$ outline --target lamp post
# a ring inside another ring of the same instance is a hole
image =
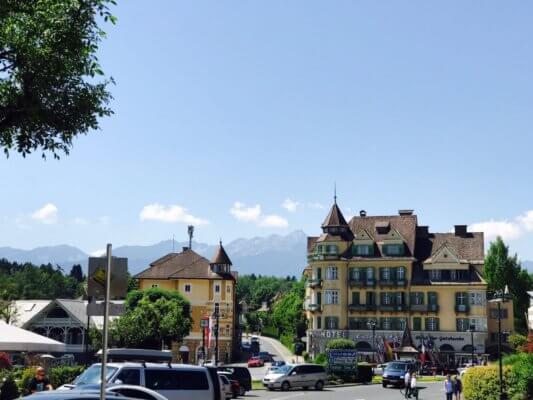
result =
[[[367,322],[367,326],[372,330],[372,361],[375,362],[375,337],[376,321],[372,319]]]
[[[215,303],[214,312],[213,316],[215,319],[215,326],[214,330],[215,336],[215,366],[218,366],[219,358],[219,330],[220,314],[219,303]]]
[[[475,326],[474,325],[470,325],[468,331],[471,335],[471,364],[473,367],[474,363],[474,340],[473,335],[475,330]]]
[[[497,303],[498,309],[498,347],[499,369],[500,393],[500,400],[506,400],[507,396],[504,392],[503,376],[502,355],[502,345],[501,341],[502,337],[501,320],[501,304],[506,301],[509,296],[509,290],[507,284],[504,289],[501,289],[494,292],[493,299],[489,302]]]

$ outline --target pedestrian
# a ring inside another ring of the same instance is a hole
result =
[[[461,400],[462,386],[462,382],[459,376],[455,376],[454,388],[455,396],[455,400]]]
[[[410,393],[409,397],[414,396],[415,399],[418,399],[417,377],[417,376],[416,372],[413,372],[410,382]]]
[[[411,375],[409,369],[405,372],[404,378],[405,394],[405,398],[409,398],[410,396],[410,391]]]
[[[446,395],[446,400],[453,400],[454,387],[450,374],[447,374],[446,379],[444,382],[444,387]]]
[[[31,380],[29,386],[29,390],[30,394],[43,391],[53,390],[53,388],[45,373],[45,369],[42,367],[38,367],[36,371],[35,377]]]

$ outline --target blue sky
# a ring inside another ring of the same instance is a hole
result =
[[[68,242],[90,252],[110,241],[115,244],[151,243],[172,237],[185,238],[187,222],[197,223],[197,240],[209,242],[300,230],[316,234],[332,200],[333,184],[336,180],[340,206],[348,216],[364,208],[371,214],[395,213],[398,208],[415,208],[421,224],[429,224],[434,231],[449,231],[454,224],[465,223],[486,231],[489,237],[501,232],[523,259],[533,259],[533,194],[531,157],[533,141],[533,48],[533,2],[432,2],[290,1],[232,1],[156,1],[120,1],[115,10],[119,24],[106,27],[108,38],[101,46],[100,59],[106,73],[114,77],[114,116],[102,121],[102,130],[77,140],[70,156],[44,162],[39,156],[0,158],[0,176],[4,187],[0,215],[0,244],[24,248]]]

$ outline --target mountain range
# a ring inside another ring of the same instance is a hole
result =
[[[285,235],[272,235],[265,237],[256,237],[248,239],[238,239],[223,245],[232,261],[234,270],[241,274],[254,274],[284,276],[291,275],[300,276],[306,264],[306,234],[301,230]],[[86,271],[89,254],[75,247],[67,245],[58,245],[56,246],[40,247],[29,250],[24,250],[8,247],[0,247],[0,258],[18,262],[29,262],[40,265],[49,263],[57,265],[68,271],[73,264],[81,264]],[[113,248],[113,256],[128,257],[128,269],[131,274],[135,274],[147,268],[151,262],[173,251],[181,252],[183,247],[188,246],[188,242],[174,242],[170,239],[151,245],[132,245]],[[209,259],[213,256],[217,246],[193,241],[192,246],[194,251]]]

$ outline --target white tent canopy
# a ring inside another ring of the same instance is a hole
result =
[[[10,325],[0,320],[0,351],[23,352],[31,352],[36,353],[43,352],[47,353],[54,352],[65,352],[65,344],[29,331]]]

